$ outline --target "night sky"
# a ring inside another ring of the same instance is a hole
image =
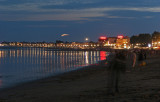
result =
[[[90,41],[97,41],[99,36],[105,36],[112,37],[121,34],[128,36],[136,35],[142,33],[152,33],[155,31],[160,31],[160,0],[0,0],[0,41],[36,41],[34,42],[40,41],[55,42],[56,40],[71,41],[77,41],[84,42],[85,37],[88,37]],[[61,37],[62,34],[68,34],[70,35]]]

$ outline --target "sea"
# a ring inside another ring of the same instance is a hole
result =
[[[96,63],[101,60],[105,60],[108,53],[105,51],[63,51],[54,49],[50,50],[46,48],[23,47],[22,47],[0,47],[0,89],[2,89],[18,85],[24,83],[40,79],[65,73],[73,70],[77,70],[83,67],[91,65]]]

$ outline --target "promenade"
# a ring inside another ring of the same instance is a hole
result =
[[[147,61],[146,59],[147,65],[142,67],[136,66],[136,68],[134,69],[130,69],[128,68],[125,75],[121,78],[120,85],[120,92],[114,95],[111,95],[107,94],[107,80],[108,78],[107,73],[107,69],[105,65],[104,66],[96,64],[83,68],[83,69],[70,72],[57,76],[44,79],[33,82],[27,83],[11,88],[0,91],[0,102],[160,102],[160,56],[158,55],[151,55],[153,56],[148,56]]]

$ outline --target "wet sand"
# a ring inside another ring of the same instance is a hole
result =
[[[18,86],[3,90],[0,93],[0,102],[160,102],[160,56],[151,56],[146,60],[147,64],[147,65],[142,67],[138,67],[137,65],[135,69],[127,69],[127,71],[125,75],[121,78],[120,85],[120,92],[113,95],[108,94],[107,89],[107,80],[108,78],[107,73],[107,69],[106,65],[94,65],[83,68],[80,70],[78,70],[70,72],[57,76],[44,79],[35,81],[33,82],[23,84]]]

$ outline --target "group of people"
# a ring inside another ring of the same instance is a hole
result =
[[[108,67],[108,90],[109,88],[108,92],[111,93],[119,93],[119,81],[122,75],[124,75],[126,71],[126,68],[135,68],[136,65],[141,66],[141,65],[147,57],[147,54],[145,50],[113,50],[109,55],[108,57],[107,55]]]

